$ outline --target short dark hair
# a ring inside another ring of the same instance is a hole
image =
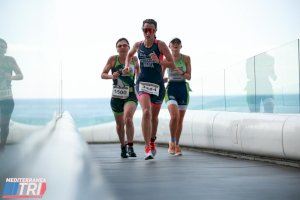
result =
[[[173,44],[181,44],[181,40],[179,38],[175,38],[171,40],[170,43]]]
[[[145,19],[143,22],[142,28],[143,27],[145,23],[152,24],[156,27],[154,28],[157,29],[157,22],[153,19]]]
[[[119,39],[118,39],[116,43],[116,48],[117,46],[117,44],[121,41],[125,41],[128,45],[129,47],[129,43],[127,39],[125,38],[121,38]]]
[[[6,46],[7,48],[7,44],[5,40],[1,38],[0,37],[0,42],[4,43]]]

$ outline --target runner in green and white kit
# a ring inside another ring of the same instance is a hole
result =
[[[139,72],[139,65],[136,57],[131,58],[129,73],[123,73],[125,62],[126,57],[129,50],[129,43],[126,38],[122,38],[117,41],[116,46],[118,55],[114,55],[109,58],[106,65],[103,70],[102,75],[101,74],[102,79],[113,79],[113,83],[112,96],[110,104],[115,117],[116,124],[116,128],[119,138],[121,145],[121,158],[136,157],[133,147],[134,127],[132,119],[137,106],[137,100],[134,89],[134,83],[135,77]],[[126,146],[125,138],[125,133],[126,131],[128,149]],[[111,75],[107,74],[111,71]]]
[[[165,99],[167,104],[171,119],[169,124],[171,139],[169,143],[169,147],[168,152],[171,154],[182,155],[181,150],[179,146],[179,142],[183,125],[183,121],[185,114],[189,101],[189,94],[190,88],[188,83],[186,80],[191,80],[191,61],[189,56],[181,53],[180,51],[182,47],[181,42],[179,38],[175,38],[170,42],[169,46],[176,66],[175,70],[171,69],[167,69],[168,75],[168,82],[166,95]],[[164,72],[167,66],[163,66]]]

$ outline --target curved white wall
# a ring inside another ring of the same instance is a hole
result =
[[[1,161],[0,180],[4,179],[8,177],[41,177],[47,179],[47,190],[42,199],[99,199],[99,197],[106,199],[115,199],[113,193],[106,187],[104,179],[99,172],[99,168],[95,166],[90,156],[89,149],[87,145],[78,132],[74,121],[68,112],[64,112],[61,117],[55,117],[45,126],[38,131],[32,132],[27,131],[26,139],[21,141],[12,148],[7,148],[1,155]],[[29,130],[29,126],[21,124],[11,123],[11,129],[19,131],[12,133],[17,135],[25,131]]]
[[[43,129],[44,126],[30,125],[20,123],[12,121],[10,123],[9,134],[7,139],[7,143],[15,143],[20,141],[27,137],[33,133],[39,130]]]
[[[283,150],[286,157],[293,159],[299,159],[300,149],[300,117],[298,116],[290,116],[286,121],[283,127],[283,134],[282,132],[283,138],[282,142],[283,144]]]
[[[187,146],[216,149],[268,156],[273,156],[281,158],[300,160],[300,115],[285,115],[273,114],[251,113],[243,113],[211,111],[188,110],[185,117],[181,139],[180,143]],[[115,129],[115,122],[80,129],[80,131],[87,142],[106,142],[119,141]],[[169,114],[167,110],[161,110],[159,117],[159,124],[157,134],[158,142],[164,143],[168,143],[169,139]],[[134,116],[135,132],[135,140],[139,141],[143,141],[140,124],[141,120],[141,112],[139,109]]]

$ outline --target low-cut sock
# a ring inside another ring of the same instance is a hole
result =
[[[175,137],[171,137],[171,142],[174,143],[176,142],[176,138]]]

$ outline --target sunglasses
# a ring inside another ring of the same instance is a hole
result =
[[[126,44],[121,44],[116,46],[119,48],[123,47],[124,48],[128,47],[128,45]]]
[[[153,34],[155,30],[156,29],[150,28],[144,28],[142,29],[145,34],[149,32],[151,34]]]

